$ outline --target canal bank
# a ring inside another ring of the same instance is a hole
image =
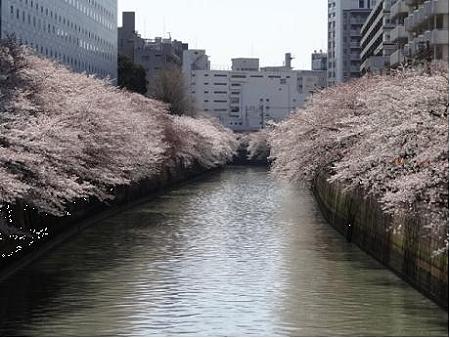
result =
[[[191,181],[223,169],[223,165],[216,168],[206,168],[196,163],[186,168],[181,161],[161,172],[159,176],[137,182],[133,182],[129,185],[116,187],[110,192],[115,198],[106,202],[101,202],[97,200],[90,201],[80,200],[68,207],[66,216],[59,217],[38,212],[20,201],[9,207],[7,213],[0,216],[3,221],[10,220],[14,227],[9,229],[18,233],[13,238],[8,240],[3,238],[0,244],[0,280],[7,278],[23,267],[29,264],[58,245],[66,241],[80,232],[105,218],[112,216],[138,204],[153,198],[171,187]]]
[[[445,245],[442,237],[423,228],[423,220],[409,215],[392,216],[385,213],[376,199],[368,196],[362,191],[346,191],[343,185],[337,182],[332,183],[328,181],[329,176],[324,170],[316,178],[313,183],[313,192],[323,214],[328,222],[343,235],[350,242],[354,243],[393,271],[410,284],[448,311],[448,252],[438,255],[434,253]]]
[[[253,336],[448,336],[448,314],[427,298],[356,246],[348,243],[324,220],[310,191],[296,185],[274,180],[264,167],[231,166],[211,175],[203,175],[197,180],[164,191],[153,199],[101,220],[0,283],[0,336],[7,336]]]

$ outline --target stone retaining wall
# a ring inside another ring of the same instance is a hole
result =
[[[187,169],[180,163],[173,168],[168,169],[159,176],[126,186],[121,186],[114,189],[113,193],[115,199],[106,203],[95,201],[79,201],[67,210],[71,216],[59,217],[43,214],[26,207],[25,203],[19,201],[16,205],[12,206],[9,214],[0,215],[0,221],[5,223],[8,218],[12,218],[14,227],[27,235],[31,229],[47,228],[48,235],[40,240],[33,240],[32,245],[28,245],[31,240],[19,242],[22,248],[19,252],[10,251],[16,248],[18,241],[3,239],[0,243],[0,254],[15,252],[10,256],[0,257],[0,280],[6,277],[50,249],[54,246],[66,240],[83,229],[103,219],[121,211],[152,196],[171,185],[191,179],[211,171],[195,164]]]
[[[314,194],[327,221],[340,232],[350,241],[356,244],[362,249],[384,264],[413,286],[444,308],[448,309],[448,253],[436,256],[432,254],[444,245],[442,240],[437,235],[433,235],[423,229],[420,219],[406,215],[395,217],[385,214],[376,200],[372,198],[367,198],[363,191],[344,192],[343,186],[338,183],[330,183],[326,180],[329,176],[325,173],[318,175],[313,185]],[[398,228],[399,223],[403,226]]]

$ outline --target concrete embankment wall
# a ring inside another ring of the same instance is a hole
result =
[[[342,185],[338,183],[330,183],[326,180],[329,176],[325,173],[318,175],[313,185],[314,194],[327,221],[349,240],[391,269],[409,283],[444,308],[448,309],[448,254],[439,255],[437,256],[432,254],[444,245],[438,235],[432,234],[421,226],[422,221],[418,218],[407,215],[393,217],[383,212],[378,202],[373,198],[369,198],[361,191],[345,192]]]
[[[0,215],[0,222],[5,222],[9,217],[13,220],[12,224],[26,236],[30,229],[36,229],[47,228],[48,235],[39,240],[33,239],[34,243],[30,246],[29,243],[32,239],[22,241],[3,239],[0,243],[0,255],[7,254],[0,258],[0,279],[5,278],[52,248],[84,229],[107,217],[111,216],[147,199],[171,185],[182,182],[213,171],[215,169],[206,169],[198,165],[194,165],[187,168],[180,163],[172,168],[162,172],[158,177],[141,181],[130,185],[117,187],[111,192],[116,198],[106,203],[95,201],[86,202],[81,200],[67,209],[71,216],[58,217],[39,213],[19,201],[16,205],[12,206],[9,213]],[[21,250],[14,252],[18,243],[22,246]]]

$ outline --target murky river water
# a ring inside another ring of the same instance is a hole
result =
[[[267,336],[310,335],[448,335],[448,314],[353,245],[348,243],[323,220],[309,192],[291,185],[275,182],[263,168],[234,167],[168,192],[154,200],[107,219],[60,246],[0,285],[0,335],[71,335],[158,335],[235,336],[260,335]]]

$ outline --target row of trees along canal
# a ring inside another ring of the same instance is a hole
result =
[[[370,75],[358,80],[332,87],[314,95],[309,105],[286,121],[270,129],[249,136],[249,149],[253,158],[271,157],[273,174],[293,181],[310,184],[328,219],[350,239],[354,237],[355,242],[401,275],[444,307],[448,307],[448,197],[449,191],[448,170],[449,166],[448,119],[448,68],[446,64],[434,63],[408,69],[393,71],[388,76]]]
[[[0,264],[33,248],[51,233],[48,224],[52,218],[70,218],[70,214],[92,203],[106,202],[114,199],[117,189],[149,181],[163,181],[168,173],[195,168],[206,170],[222,166],[232,159],[238,146],[237,140],[231,131],[222,127],[217,121],[203,117],[182,116],[170,114],[170,105],[114,86],[107,81],[83,74],[74,73],[62,65],[36,55],[31,50],[18,46],[11,40],[0,42],[0,260]]]
[[[151,177],[157,178],[166,170],[182,162],[185,167],[197,164],[204,168],[220,167],[233,158],[239,143],[235,135],[216,121],[202,117],[180,116],[185,99],[177,94],[183,91],[181,73],[163,72],[158,82],[160,90],[153,90],[154,95],[166,101],[169,105],[113,86],[104,81],[71,72],[63,66],[41,58],[9,42],[2,42],[0,49],[0,136],[0,202],[3,215],[1,225],[3,255],[11,254],[29,244],[44,233],[46,229],[15,229],[11,210],[19,201],[27,208],[58,216],[66,215],[70,206],[84,200],[104,201],[113,198],[112,189]],[[433,254],[448,255],[448,68],[438,63],[420,70],[398,70],[386,76],[369,76],[316,93],[305,109],[299,111],[286,121],[259,133],[244,137],[252,157],[271,157],[273,174],[297,182],[312,182],[325,169],[329,182],[340,182],[347,191],[362,190],[366,196],[376,199],[386,214],[411,214],[420,218],[419,226],[427,233],[437,237],[440,244]],[[176,102],[166,95],[168,91],[177,95]],[[400,231],[402,224],[397,224],[389,231]]]

